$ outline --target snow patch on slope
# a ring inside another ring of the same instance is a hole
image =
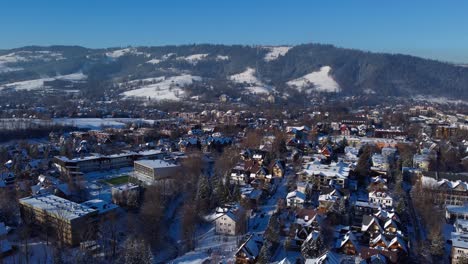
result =
[[[0,90],[11,88],[18,91],[21,90],[34,90],[38,89],[47,88],[43,83],[48,82],[56,80],[60,80],[74,82],[79,82],[84,80],[88,77],[85,74],[81,73],[72,73],[74,74],[63,75],[59,75],[54,77],[50,77],[30,80],[10,83],[0,85]]]
[[[225,61],[230,59],[230,57],[226,55],[217,55],[216,58],[217,61]]]
[[[267,61],[272,61],[277,59],[281,56],[283,56],[293,47],[287,46],[279,46],[275,47],[264,47],[270,51],[265,55],[264,60]]]
[[[119,58],[123,56],[131,54],[136,55],[142,55],[149,56],[151,55],[141,52],[140,52],[135,48],[123,48],[125,49],[120,49],[112,51],[106,53],[106,56],[110,58],[115,59]]]
[[[205,59],[209,54],[193,54],[188,56],[182,57],[178,57],[175,59],[179,60],[183,60],[189,63],[194,65],[198,63],[200,61]]]
[[[464,100],[456,100],[444,97],[438,97],[430,96],[418,95],[412,98],[417,101],[423,101],[432,103],[443,104],[447,105],[451,104],[458,105],[456,104],[468,105],[468,102]]]
[[[256,70],[252,68],[248,67],[245,71],[237,74],[232,75],[228,78],[232,81],[239,84],[244,84],[247,91],[251,93],[258,94],[269,94],[273,89],[274,88],[270,86],[265,84],[260,80],[256,77]]]
[[[203,79],[198,76],[193,76],[188,74],[184,74],[186,75],[174,76],[166,78],[165,77],[151,78],[131,81],[135,83],[142,81],[144,82],[151,79],[155,83],[149,84],[145,84],[139,88],[132,90],[124,92],[121,94],[124,98],[139,97],[148,98],[156,100],[172,100],[177,101],[181,99],[185,94],[185,92],[182,88],[192,84],[196,81],[200,81]]]
[[[157,64],[161,62],[162,60],[154,58],[155,59],[152,59],[146,62],[146,63],[153,64]]]
[[[64,59],[61,53],[42,50],[44,51],[19,51],[3,55],[0,56],[0,73],[24,70],[20,67],[11,66],[18,63],[34,61],[43,61],[60,60]]]
[[[248,67],[245,71],[240,73],[236,74],[230,76],[229,79],[236,83],[245,84],[254,84],[259,85],[264,84],[254,75],[256,74],[256,70],[250,67]]]
[[[313,87],[313,90],[318,91],[323,92],[339,92],[340,88],[338,84],[330,75],[331,67],[329,66],[322,66],[320,70],[308,74],[296,79],[287,82],[287,86],[288,85],[297,89],[301,91],[305,91],[309,93],[312,91],[312,89],[305,90],[306,88]]]

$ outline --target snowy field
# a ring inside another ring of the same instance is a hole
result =
[[[157,120],[153,120],[133,118],[55,118],[51,120],[38,119],[16,118],[4,118],[0,120],[0,129],[7,130],[22,129],[26,129],[34,127],[48,126],[55,125],[70,126],[75,127],[81,129],[100,129],[108,127],[115,128],[123,128],[130,124],[147,124],[151,125],[158,121]]]
[[[248,92],[258,94],[268,94],[272,91],[272,87],[268,85],[266,85],[260,80],[256,77],[256,70],[252,68],[248,67],[245,71],[237,74],[232,75],[228,78],[232,81],[236,83],[245,85],[245,87],[244,87]]]
[[[56,124],[60,125],[71,126],[83,129],[100,129],[105,127],[120,128],[124,128],[127,124],[138,123],[153,124],[155,120],[150,120],[130,118],[56,118],[52,120]]]
[[[179,101],[186,94],[182,88],[190,85],[197,81],[201,81],[203,79],[198,76],[193,76],[188,74],[184,74],[184,75],[168,77],[167,78],[163,77],[160,79],[155,78],[153,84],[142,85],[141,87],[120,94],[126,98],[139,97],[152,99],[155,100],[168,100]]]
[[[182,60],[194,65],[195,65],[200,61],[206,59],[206,57],[210,54],[194,54],[187,56],[183,57],[179,57],[175,58],[178,60]]]
[[[225,55],[217,55],[216,58],[216,60],[221,61],[225,61],[230,60],[230,57]]]
[[[60,60],[64,59],[61,53],[48,51],[20,51],[2,55],[0,55],[0,73],[23,70],[23,68],[15,66],[15,64],[20,63],[35,61],[45,61]]]
[[[0,90],[7,89],[11,88],[18,91],[23,90],[27,90],[27,91],[40,89],[47,88],[43,83],[48,82],[56,80],[60,80],[74,82],[78,82],[83,81],[87,79],[87,76],[80,72],[79,73],[75,73],[66,75],[59,75],[54,77],[50,77],[30,80],[10,83],[0,85]]]
[[[339,92],[340,88],[338,84],[330,75],[331,67],[329,66],[322,66],[320,70],[308,74],[296,79],[287,82],[288,85],[297,89],[301,91],[305,91],[310,93],[312,90],[306,90],[306,88],[314,87],[312,89],[316,91],[323,92]]]
[[[468,102],[464,100],[455,100],[444,97],[435,97],[431,96],[431,97],[421,95],[419,95],[415,97],[414,96],[414,100],[419,101],[423,101],[440,104],[459,104],[468,105]]]
[[[147,57],[151,55],[141,52],[140,52],[135,48],[123,48],[125,49],[120,49],[112,51],[106,53],[106,56],[113,59],[117,59],[123,56],[132,54],[135,55],[144,55],[147,56]]]
[[[275,47],[264,47],[270,51],[265,55],[264,60],[267,61],[272,61],[277,59],[281,56],[283,56],[293,47],[287,46],[279,46]]]

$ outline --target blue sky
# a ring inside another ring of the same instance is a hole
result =
[[[236,44],[276,44],[325,43],[349,48],[396,53],[403,53],[449,61],[468,63],[468,1],[444,0],[437,1],[427,0],[395,0],[389,1],[367,0],[290,0],[286,1],[266,0],[156,0],[150,1],[136,0],[130,1],[108,0],[1,0],[0,5],[0,48],[10,48],[28,45],[50,45],[55,44],[78,45],[89,47],[104,47],[201,43]]]

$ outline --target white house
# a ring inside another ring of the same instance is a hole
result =
[[[215,219],[215,230],[217,234],[224,235],[229,235],[233,236],[242,234],[246,231],[247,225],[247,218],[245,213],[244,215],[242,207],[235,209],[231,209],[227,210],[224,214]]]
[[[303,193],[297,190],[287,194],[286,202],[288,207],[297,207],[302,208],[304,204],[306,199],[306,195]]]
[[[369,202],[375,204],[381,205],[385,207],[392,207],[393,205],[393,198],[388,195],[387,192],[386,192],[382,190],[377,190],[369,193]]]

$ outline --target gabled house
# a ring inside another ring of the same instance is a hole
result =
[[[233,235],[231,236],[242,234],[246,231],[247,225],[247,219],[243,208],[238,208],[234,209],[229,209],[227,212],[215,219],[215,230],[217,234],[226,235]]]
[[[381,234],[383,231],[384,230],[379,223],[379,221],[377,217],[370,215],[364,215],[363,218],[362,222],[361,231],[365,233],[368,233],[371,237],[376,234]]]
[[[275,160],[272,165],[270,170],[272,175],[275,177],[283,177],[285,174],[285,162],[281,160]]]
[[[355,255],[360,251],[360,247],[361,247],[355,235],[352,231],[348,231],[346,234],[338,239],[336,245],[336,249],[340,252],[344,254],[351,255]]]
[[[303,208],[304,204],[306,200],[306,196],[305,194],[301,192],[296,190],[297,191],[293,191],[287,194],[286,201],[288,207],[299,208]]]
[[[380,205],[386,207],[392,207],[393,205],[393,198],[389,196],[387,192],[385,190],[379,189],[381,190],[376,190],[369,193],[369,202],[372,203]]]
[[[230,183],[233,184],[243,186],[249,183],[249,179],[250,173],[244,169],[244,167],[240,165],[238,165],[231,170],[230,179]]]
[[[245,242],[241,244],[241,245],[235,253],[236,263],[241,264],[251,264],[256,263],[258,257],[260,252],[260,250],[263,244],[263,240],[260,236],[253,234],[249,236]]]

